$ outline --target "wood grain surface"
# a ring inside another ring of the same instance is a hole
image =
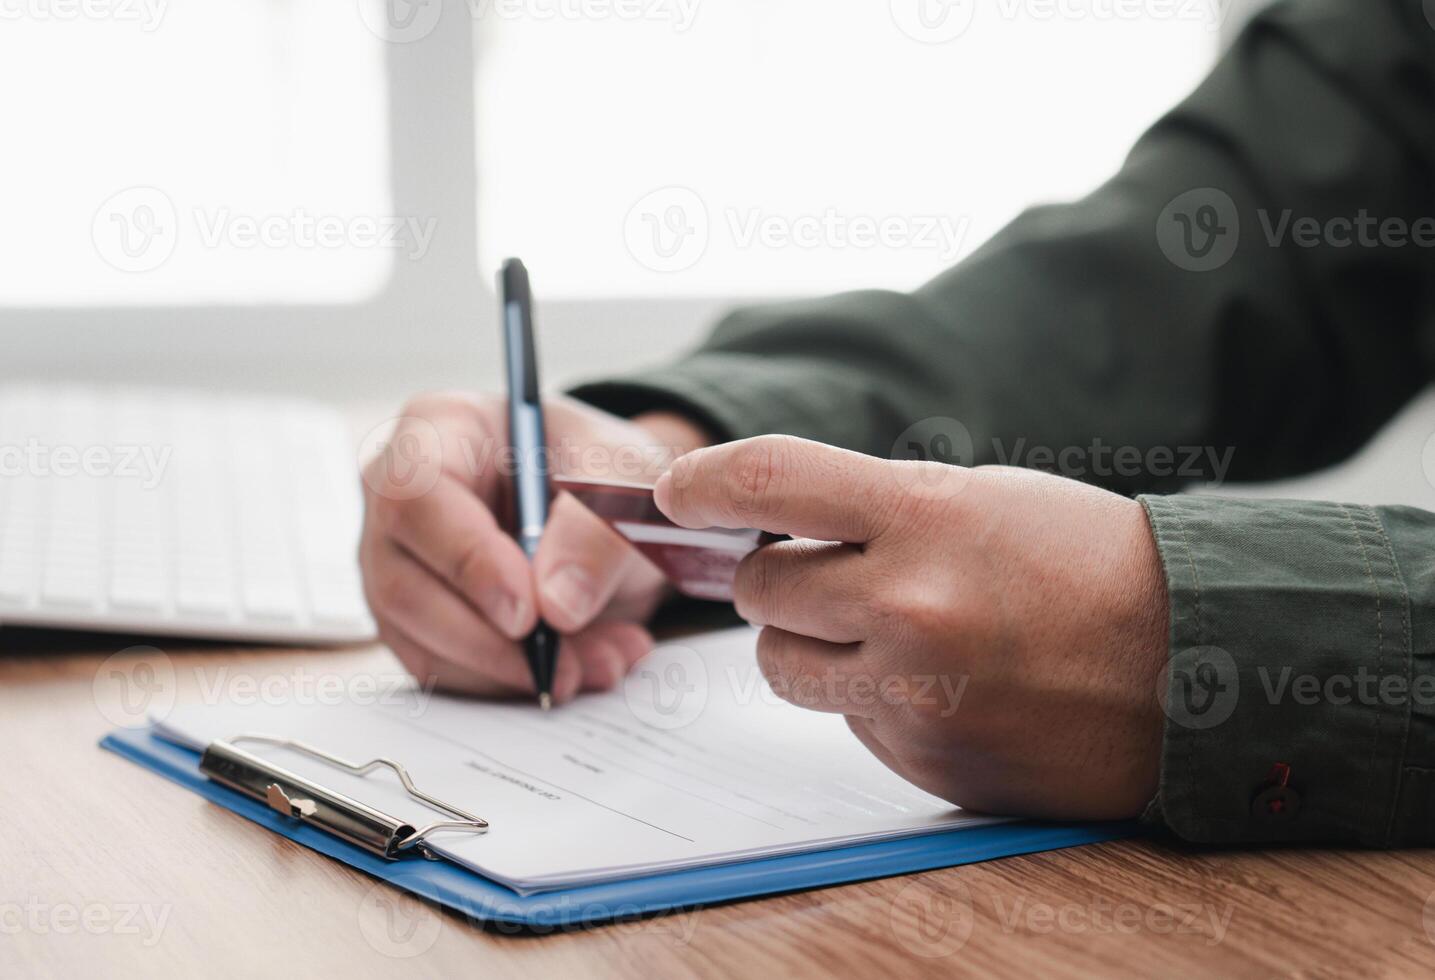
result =
[[[302,651],[159,642],[158,673],[135,675],[131,654],[118,672],[109,657],[137,642],[113,637],[0,629],[0,977],[390,977],[401,971],[419,976],[509,977],[1028,976],[1115,976],[1430,975],[1435,969],[1435,862],[1430,853],[1308,849],[1196,850],[1157,840],[1126,841],[669,914],[611,925],[533,934],[479,926],[278,837],[95,745],[129,704],[117,700],[127,691],[161,698],[213,691],[286,690],[298,685],[395,678],[400,669],[385,650]]]

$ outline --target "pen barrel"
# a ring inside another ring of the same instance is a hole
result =
[[[558,648],[559,638],[555,630],[545,623],[540,622],[536,629],[525,639],[525,657],[535,682],[536,690],[541,693],[551,692]]]
[[[534,551],[547,519],[549,491],[548,476],[549,467],[541,409],[535,404],[515,400],[510,407],[510,435],[514,467],[515,510],[518,519],[517,537],[531,558],[533,553],[528,546],[531,539]]]
[[[509,391],[509,437],[513,463],[514,511],[516,518],[515,536],[530,560],[536,556],[548,513],[550,468],[539,392],[535,345],[533,339],[531,299],[526,271],[518,260],[507,261],[502,273],[504,333]],[[543,707],[551,704],[551,690],[559,639],[551,627],[541,621],[525,641],[525,652]]]

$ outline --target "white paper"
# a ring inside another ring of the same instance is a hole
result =
[[[438,831],[429,842],[442,855],[523,893],[987,823],[997,818],[972,816],[914,787],[888,770],[855,739],[840,716],[801,710],[778,700],[762,679],[754,660],[756,630],[741,628],[664,644],[637,666],[619,691],[581,697],[546,714],[529,705],[450,698],[412,690],[355,704],[183,705],[159,723],[162,735],[196,748],[241,733],[261,733],[297,739],[357,762],[385,756],[405,765],[421,790],[489,820],[492,829],[482,835]],[[361,779],[282,748],[241,746],[417,826],[444,817],[411,799],[386,770]]]

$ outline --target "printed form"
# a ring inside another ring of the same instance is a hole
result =
[[[414,688],[360,704],[214,704],[180,706],[156,723],[161,736],[199,750],[213,740],[251,732],[298,740],[358,763],[385,756],[405,765],[420,789],[490,821],[488,833],[436,832],[429,842],[434,852],[524,894],[677,870],[992,823],[1000,819],[967,813],[912,786],[886,768],[857,741],[841,716],[805,711],[778,700],[755,665],[755,630],[743,627],[662,644],[615,691],[585,696],[545,714],[531,705],[436,696]],[[410,798],[387,770],[359,778],[284,748],[240,743],[244,749],[418,826],[444,817]]]

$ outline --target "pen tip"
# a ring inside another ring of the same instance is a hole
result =
[[[550,693],[544,692],[545,693],[540,693],[538,699],[541,710],[548,711],[552,708],[552,697]]]

